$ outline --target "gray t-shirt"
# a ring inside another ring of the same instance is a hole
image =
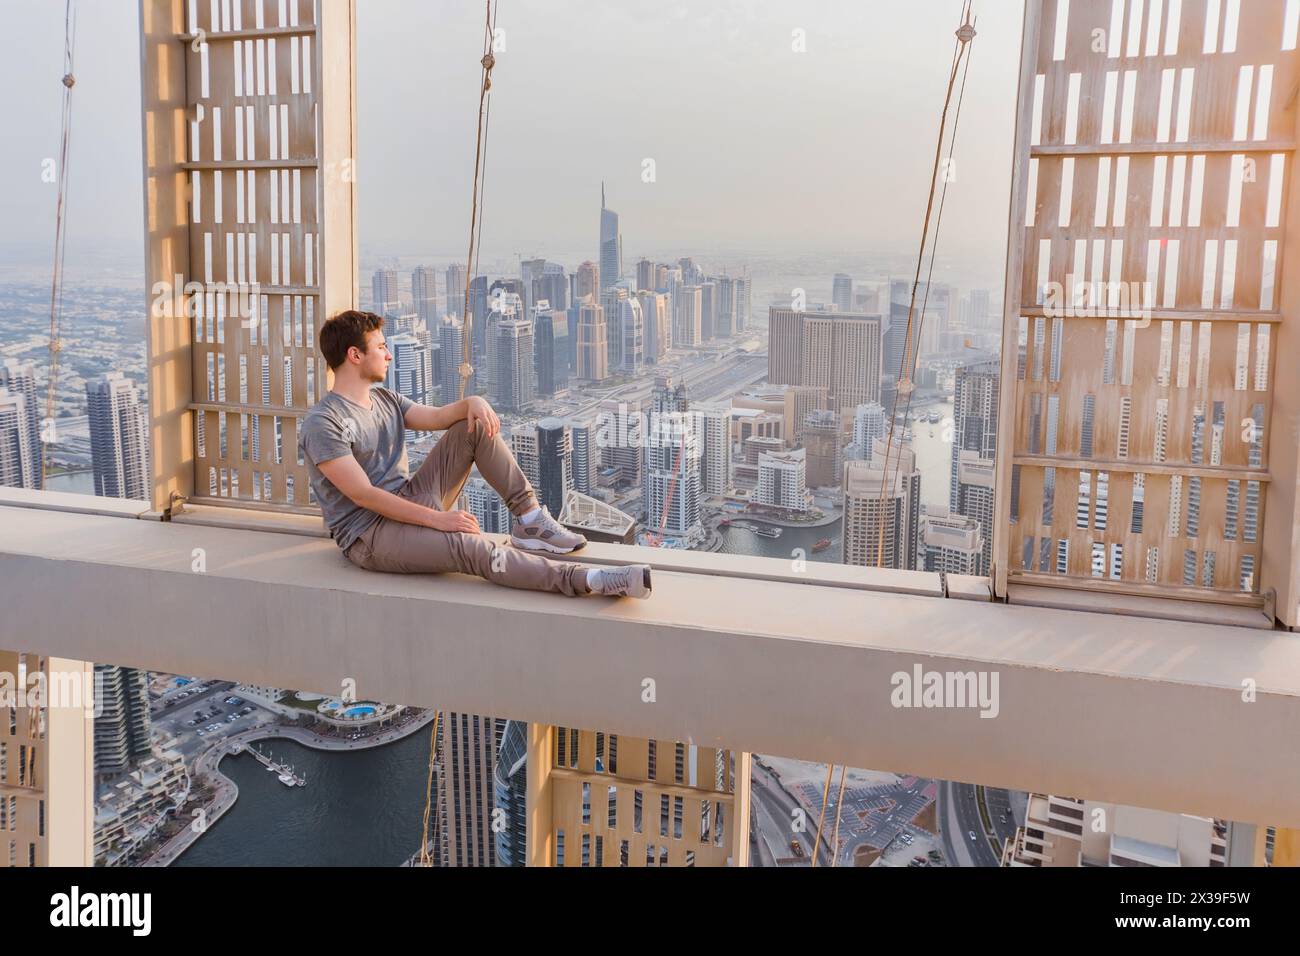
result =
[[[360,507],[335,487],[319,470],[316,463],[329,461],[351,454],[357,459],[373,486],[395,493],[408,481],[409,471],[405,442],[404,414],[415,403],[401,394],[382,387],[373,387],[370,392],[371,408],[367,409],[331,391],[305,415],[299,440],[309,471],[312,488],[331,535],[344,551],[381,516]]]

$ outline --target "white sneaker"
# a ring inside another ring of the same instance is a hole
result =
[[[547,507],[542,506],[540,515],[532,523],[526,524],[516,518],[511,533],[511,541],[515,546],[528,550],[540,550],[558,554],[567,554],[580,549],[587,544],[587,539],[583,536],[567,529],[551,516]]]
[[[595,580],[592,585],[592,593],[609,596],[625,596],[644,599],[651,595],[651,567],[646,564],[634,564],[625,566],[596,569]]]

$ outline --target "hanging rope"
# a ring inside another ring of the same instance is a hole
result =
[[[914,342],[918,344],[928,304],[940,231],[950,176],[944,176],[942,188],[938,186],[945,136],[949,141],[949,159],[953,156],[971,58],[971,41],[976,37],[975,22],[972,18],[973,0],[964,0],[961,24],[956,33],[956,40],[945,97],[914,281],[912,285],[905,340],[891,412],[878,504],[877,567],[884,567],[884,518],[887,493],[895,484],[901,467],[903,447],[901,438],[892,476],[889,470],[900,399],[906,394],[903,428],[906,432],[914,389],[913,377],[915,364]],[[832,867],[838,864],[838,834],[846,780],[846,767],[842,767],[839,792],[836,803],[832,845]],[[917,319],[915,308],[922,270],[925,266],[927,243],[929,247],[929,263],[921,315]],[[821,815],[825,819],[831,777],[835,764],[828,768]],[[949,111],[955,90],[957,94],[957,103],[950,136],[947,136]],[[930,239],[930,222],[935,210],[936,192],[939,200],[933,240]],[[960,90],[956,86],[960,72]],[[821,824],[817,834],[820,841]]]
[[[829,791],[835,765],[830,763],[827,768],[827,774],[823,789],[822,805],[817,829],[812,850],[812,868],[816,867],[820,850],[821,838],[827,810],[829,797]]]
[[[483,207],[486,181],[485,170],[490,119],[491,72],[496,62],[492,51],[498,3],[494,5],[493,0],[485,0],[485,19],[476,138],[475,160],[472,186],[469,243],[466,262],[465,295],[462,308],[463,326],[463,348],[462,363],[458,366],[459,380],[459,399],[464,400],[467,383],[474,371],[470,360],[473,331],[473,315],[469,298],[472,281],[477,272],[481,245],[482,218],[480,214]],[[431,845],[437,837],[436,826],[434,837],[430,837],[434,780],[442,712],[436,710],[431,732],[419,860],[419,865],[426,868],[432,865]]]
[[[907,426],[906,416],[910,414],[911,400],[914,389],[915,348],[924,319],[924,304],[921,317],[917,320],[915,309],[921,274],[925,262],[927,242],[930,246],[930,271],[927,277],[925,304],[928,304],[929,278],[932,274],[938,239],[938,222],[936,226],[934,240],[930,242],[930,224],[935,205],[936,193],[940,192],[940,220],[950,177],[945,175],[941,191],[938,185],[949,111],[960,71],[961,81],[958,108],[952,131],[952,141],[949,145],[950,155],[955,139],[970,61],[970,41],[976,36],[970,12],[973,0],[966,0],[963,10],[963,23],[957,32],[952,66],[947,87],[935,155],[920,246],[910,300],[903,355],[901,359],[892,406],[878,506],[877,567],[883,567],[884,525],[885,500],[901,466],[902,453],[901,440],[894,475],[890,476],[890,461],[893,448],[900,399],[906,394],[904,432]],[[964,58],[966,67],[960,68]]]
[[[437,837],[430,838],[430,821],[432,805],[432,794],[441,712],[436,710],[432,728],[426,785],[426,799],[424,809],[419,861],[421,867],[428,867],[432,865],[430,846]]]
[[[470,290],[478,265],[477,250],[481,251],[481,223],[479,217],[482,196],[481,189],[486,187],[484,171],[490,108],[491,72],[496,63],[492,48],[495,33],[496,11],[491,0],[485,0],[486,10],[480,87],[473,182],[469,247],[467,252],[465,298],[463,304],[463,317],[464,335],[462,363],[458,367],[459,379],[459,398],[464,399],[467,383],[474,371],[471,361],[471,349],[473,334],[473,316],[470,300]]]
[[[54,420],[59,360],[62,349],[61,334],[61,322],[63,305],[63,280],[66,242],[66,213],[69,178],[68,174],[72,125],[71,99],[75,80],[74,66],[76,21],[74,0],[66,0],[65,19],[64,67],[62,79],[61,143],[58,165],[55,171],[57,187],[54,250],[50,306],[49,341],[49,370],[45,406],[45,420],[42,424],[41,444],[46,444],[48,423]],[[47,468],[47,456],[42,447],[40,457],[40,487],[44,487]]]

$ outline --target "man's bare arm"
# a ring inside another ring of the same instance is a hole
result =
[[[404,424],[409,428],[419,431],[443,431],[467,417],[467,400],[461,400],[441,406],[431,406],[416,404],[408,409],[404,417]]]
[[[461,511],[441,512],[374,486],[354,456],[346,455],[333,460],[319,463],[317,467],[332,484],[358,506],[398,522],[431,528],[446,532],[482,533],[477,521],[472,513]]]
[[[471,396],[467,398],[440,407],[413,405],[407,409],[403,419],[406,427],[419,431],[442,431],[462,420],[466,420],[471,430],[482,426],[487,437],[492,438],[500,432],[501,424],[498,416],[482,396]]]

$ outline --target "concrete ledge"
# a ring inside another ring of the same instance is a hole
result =
[[[1243,628],[1273,630],[1273,620],[1259,608],[1189,601],[1079,589],[1047,587],[1023,584],[1009,584],[1007,601],[1011,604],[1158,619],[1168,621],[1205,622]]]
[[[186,503],[181,509],[173,514],[171,521],[176,524],[218,527],[252,531],[270,531],[329,539],[329,533],[320,517],[296,514],[255,511],[235,508],[217,507]]]
[[[45,511],[67,512],[114,517],[139,518],[150,512],[150,503],[132,499],[122,499],[53,491],[38,491],[0,486],[0,507],[11,508],[30,508]]]
[[[750,556],[629,546],[591,542],[578,553],[555,558],[597,565],[649,564],[656,569],[762,580],[799,582],[938,597],[944,596],[938,573],[869,568],[805,560],[800,562]],[[329,535],[318,517],[187,504],[182,511],[172,518],[172,523],[264,532],[281,532],[328,539]],[[507,535],[486,535],[492,539],[505,544]],[[975,583],[985,579],[971,578]]]
[[[944,594],[939,574],[921,571],[908,571],[852,566],[804,559],[800,561],[742,555],[641,547],[593,542],[571,555],[556,557],[596,565],[646,563],[659,570],[760,581],[777,581],[942,598]]]
[[[0,644],[72,658],[330,692],[352,677],[360,696],[579,727],[1048,792],[1268,824],[1300,827],[1300,643],[1286,633],[944,599],[809,583],[662,570],[651,601],[570,598],[505,589],[468,576],[385,576],[352,568],[328,540],[8,507],[0,514]],[[976,708],[894,707],[894,675],[925,671],[996,673],[998,716],[983,719]],[[1254,681],[1255,701],[1243,702],[1242,681]]]
[[[990,579],[985,577],[949,574],[946,576],[947,590],[947,596],[952,599],[987,602],[992,600],[992,591]]]

